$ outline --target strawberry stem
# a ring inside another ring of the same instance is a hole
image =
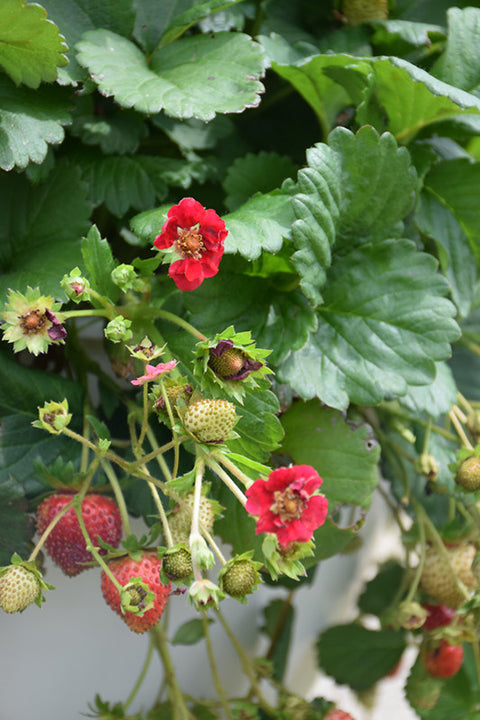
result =
[[[213,681],[222,707],[225,713],[227,720],[234,720],[227,700],[225,691],[219,677],[218,670],[213,650],[209,628],[209,621],[206,612],[202,611],[202,623],[208,657]]]
[[[136,696],[140,688],[148,670],[153,654],[154,646],[154,642],[151,636],[146,657],[142,668],[138,678],[127,699],[123,706],[124,711],[126,711]]]
[[[207,337],[188,322],[172,313],[165,310],[155,309],[155,315],[159,317],[169,321],[177,325],[199,340],[202,341],[206,341],[209,339]]]
[[[109,462],[102,458],[100,461],[102,468],[109,481],[115,496],[116,501],[118,506],[125,534],[128,536],[131,534],[128,512],[123,494],[115,473]]]
[[[177,680],[174,668],[168,648],[166,635],[160,624],[157,624],[150,632],[157,650],[161,658],[164,669],[165,682],[167,686],[167,690],[173,715],[172,720],[195,720],[194,716],[190,713],[186,705],[184,697]]]
[[[247,499],[243,492],[239,489],[233,481],[223,469],[212,458],[207,455],[205,459],[208,465],[215,473],[224,483],[240,502],[245,508]]]
[[[245,487],[247,489],[252,485],[254,481],[250,478],[234,463],[226,456],[222,453],[216,453],[212,456],[233,474]]]
[[[455,406],[453,406],[449,413],[449,417],[463,445],[469,449],[474,450],[473,446],[468,438],[460,421],[454,409]]]

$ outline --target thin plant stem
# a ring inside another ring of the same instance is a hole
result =
[[[420,552],[418,565],[417,565],[414,576],[407,595],[405,599],[406,602],[410,602],[413,598],[416,592],[420,582],[425,561],[426,551],[426,536],[424,520],[423,516],[421,514],[419,518],[417,515],[419,528],[420,542]]]
[[[136,696],[142,684],[147,672],[150,665],[151,660],[153,656],[154,644],[153,639],[151,636],[145,660],[138,678],[127,699],[123,705],[123,709],[126,711]]]
[[[156,447],[153,451],[149,453],[144,455],[128,465],[129,470],[134,469],[151,461],[157,459],[158,456],[163,454],[169,450],[175,447],[175,441],[173,440],[159,447],[155,440]],[[152,433],[147,430],[147,437],[151,445],[153,445],[151,440],[152,435],[154,437],[153,433]],[[179,439],[184,440],[186,436]]]
[[[147,481],[148,486],[157,509],[164,533],[166,542],[168,547],[171,548],[174,544],[167,517],[157,489],[151,481]]]
[[[165,319],[177,325],[199,340],[202,341],[207,341],[208,339],[206,336],[189,323],[183,319],[172,313],[165,310],[159,309],[155,309],[155,313],[156,317]]]
[[[123,590],[123,586],[121,584],[113,574],[95,546],[93,544],[83,519],[82,511],[78,496],[74,497],[74,507],[80,527],[86,543],[86,548],[91,554],[97,563],[113,583],[119,593]]]
[[[145,382],[143,385],[143,417],[141,429],[140,434],[138,440],[138,447],[140,451],[147,431],[148,425],[148,383]]]
[[[242,492],[228,475],[214,460],[207,455],[205,459],[209,466],[215,473],[224,483],[240,502],[245,508],[247,499],[243,492]]]
[[[118,506],[125,534],[128,536],[131,534],[131,531],[128,512],[123,494],[120,485],[113,469],[108,461],[103,458],[100,461],[102,468],[109,481],[115,496],[116,501]]]
[[[252,485],[254,481],[241,471],[236,464],[231,461],[228,457],[221,453],[219,453],[214,455],[215,460],[216,460],[220,463],[234,475],[245,487],[247,489]]]
[[[168,481],[172,479],[172,476],[169,468],[162,454],[157,454],[154,459],[156,460],[164,476]],[[150,427],[147,431],[147,437],[151,446],[155,451],[159,451],[159,447],[154,434]]]
[[[226,694],[220,679],[212,645],[208,619],[206,613],[202,611],[202,623],[208,657],[213,681],[222,707],[228,720],[234,720],[230,710],[227,699]]]
[[[252,689],[259,702],[260,708],[273,718],[277,718],[277,712],[275,708],[268,703],[261,692],[257,678],[252,666],[250,659],[232,631],[231,630],[221,612],[217,607],[215,611],[241,662],[244,671],[250,681]]]
[[[473,450],[473,446],[467,436],[457,416],[453,410],[450,410],[449,417],[463,445],[469,449]]]
[[[177,680],[174,668],[168,648],[166,634],[160,624],[157,624],[150,632],[157,650],[163,663],[165,679],[168,694],[173,714],[173,720],[195,720],[193,715],[189,711],[186,705],[184,697]]]
[[[172,477],[175,478],[177,477],[179,464],[179,447],[178,436],[174,429],[175,421],[169,398],[165,388],[163,380],[160,385],[162,396],[172,429],[173,440],[174,446],[174,464],[172,473]]]
[[[89,440],[67,427],[62,430],[62,434],[63,434],[86,446],[96,454],[99,453],[99,448]],[[103,457],[113,462],[114,462],[128,472],[129,467],[129,463],[119,456],[109,451],[100,453]]]

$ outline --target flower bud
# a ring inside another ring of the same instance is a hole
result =
[[[39,408],[39,420],[35,421],[31,424],[35,427],[46,430],[53,434],[60,434],[70,422],[72,415],[68,411],[68,402],[66,398],[60,403],[52,401],[45,403],[43,408]]]
[[[189,590],[189,598],[193,605],[200,611],[212,606],[218,607],[219,602],[226,596],[220,589],[220,588],[208,579],[199,579],[193,583]]]
[[[109,322],[105,328],[104,333],[106,338],[112,342],[117,343],[131,339],[133,335],[132,331],[129,329],[131,325],[131,321],[120,315]]]
[[[83,276],[82,276],[79,268],[75,267],[69,274],[64,275],[60,283],[62,288],[69,299],[76,303],[90,300],[90,285],[87,279]]]

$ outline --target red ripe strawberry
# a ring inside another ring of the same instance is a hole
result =
[[[324,720],[354,720],[353,716],[346,712],[338,709],[333,709],[325,716]]]
[[[122,613],[120,594],[109,577],[103,570],[101,578],[101,587],[103,596],[108,605],[118,614],[131,630],[137,633],[143,633],[155,626],[158,622],[167,603],[171,588],[171,584],[164,585],[160,580],[159,574],[162,562],[157,556],[156,551],[144,551],[139,561],[127,556],[114,560],[107,566],[122,586],[127,585],[132,578],[141,578],[142,582],[146,584],[154,596],[152,608],[144,612],[143,617],[127,610]]]
[[[435,648],[430,650],[425,654],[424,661],[425,666],[428,672],[433,676],[441,678],[449,678],[454,676],[461,668],[463,661],[463,647],[458,645],[452,645],[445,640],[441,640],[439,644]]]
[[[443,604],[430,604],[424,603],[423,606],[428,614],[423,626],[423,630],[432,631],[439,627],[449,626],[453,620],[456,614],[456,610]]]
[[[89,567],[83,564],[92,561],[92,555],[87,550],[85,541],[73,506],[65,514],[57,523],[46,539],[45,546],[48,554],[67,576],[75,576]],[[91,493],[85,496],[81,505],[83,519],[92,543],[96,543],[98,538],[114,547],[118,547],[121,538],[122,530],[121,518],[117,506],[113,500],[105,496]],[[36,519],[37,531],[41,535],[56,516],[72,500],[73,495],[66,493],[58,493],[50,496],[43,501],[38,508]],[[100,554],[105,554],[105,550],[99,549]]]

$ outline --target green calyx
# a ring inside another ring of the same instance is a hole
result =
[[[142,581],[141,577],[135,577],[130,580],[123,588],[120,594],[120,606],[122,613],[129,612],[141,617],[149,610],[153,608],[155,600],[155,596],[146,583]]]
[[[249,551],[231,559],[225,564],[218,576],[219,585],[222,591],[239,601],[245,603],[247,602],[246,595],[251,594],[262,580],[258,570],[262,567],[262,563],[251,560],[254,551]]]

